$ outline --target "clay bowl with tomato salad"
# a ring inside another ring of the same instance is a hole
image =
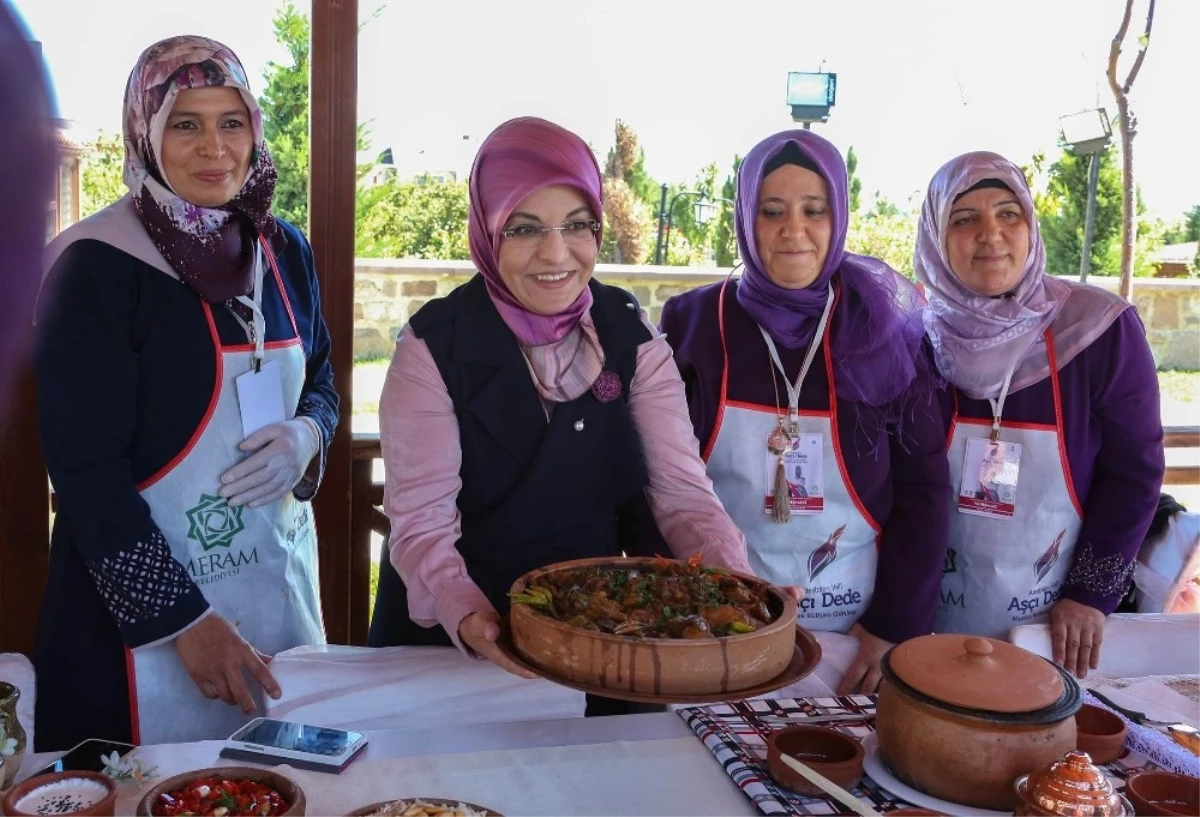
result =
[[[690,594],[704,590],[692,580],[702,574],[722,586],[708,589],[713,595],[708,601],[688,599],[698,609],[706,605],[724,607],[741,606],[760,610],[758,617],[745,617],[738,629],[715,628],[698,638],[695,634],[672,637],[646,637],[652,630],[631,628],[633,616],[613,633],[584,628],[555,617],[535,604],[513,602],[508,620],[515,653],[545,677],[585,686],[619,698],[637,694],[667,701],[673,696],[734,694],[780,676],[792,661],[797,640],[796,602],[783,591],[754,576],[689,562],[645,557],[607,557],[562,562],[532,571],[514,581],[509,595],[515,602],[544,587],[559,595],[555,602],[562,606],[571,591],[560,583],[564,571],[634,571],[643,583],[651,573],[675,578],[677,588],[688,585]],[[734,584],[755,600],[735,603],[722,594]],[[660,611],[671,606],[669,595],[643,606]],[[609,590],[601,602],[618,601],[625,589]],[[634,581],[627,576],[623,588]]]
[[[140,817],[175,817],[189,812],[198,817],[237,817],[242,814],[257,817],[303,817],[307,803],[303,790],[290,779],[274,771],[250,767],[214,767],[190,771],[167,779],[152,788],[140,801],[136,813]]]

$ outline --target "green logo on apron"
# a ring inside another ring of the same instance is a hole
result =
[[[223,497],[202,494],[200,502],[186,512],[189,523],[188,538],[199,542],[205,551],[221,546],[229,548],[234,537],[245,528],[242,519],[242,507],[230,507]]]
[[[950,547],[945,554],[943,572],[944,575],[950,573],[957,572],[956,563],[956,550]]]

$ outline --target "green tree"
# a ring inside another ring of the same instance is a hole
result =
[[[128,191],[123,182],[124,152],[123,136],[116,134],[108,135],[102,132],[88,145],[88,149],[81,159],[81,217],[87,217],[121,198]]]
[[[1168,244],[1184,243],[1194,241],[1200,241],[1200,203],[1190,208],[1178,222],[1167,229],[1163,236],[1164,242]]]
[[[1078,274],[1082,253],[1088,194],[1088,156],[1078,156],[1064,149],[1058,159],[1048,168],[1046,193],[1036,202],[1046,249],[1048,272],[1058,275]],[[1119,273],[1122,186],[1120,170],[1115,160],[1116,148],[1112,146],[1097,155],[1100,162],[1097,189],[1090,267],[1093,274],[1114,275]],[[1117,244],[1117,267],[1111,265],[1113,244]]]
[[[849,211],[851,215],[858,213],[861,201],[862,180],[856,176],[858,161],[854,148],[850,145],[846,157],[846,162],[848,181],[848,197]]]
[[[309,135],[309,66],[311,34],[310,21],[289,0],[276,11],[273,19],[274,35],[277,41],[286,48],[289,56],[288,64],[269,62],[264,73],[266,85],[258,101],[263,112],[265,137],[279,176],[273,203],[273,212],[307,232],[308,225]]]
[[[605,263],[642,264],[653,249],[656,236],[654,209],[650,201],[657,192],[657,185],[646,173],[644,167],[644,153],[631,126],[617,119],[614,130],[614,144],[607,157],[604,168],[603,181],[605,197],[605,227],[599,258]]]
[[[915,245],[919,215],[920,201],[914,196],[903,209],[877,193],[875,201],[869,212],[851,219],[847,234],[846,247],[848,251],[881,259],[897,271],[910,278],[913,274],[912,265],[913,250]]]
[[[466,182],[422,180],[400,182],[393,178],[376,185],[360,188],[356,204],[356,255],[360,257],[382,257],[462,260],[470,257],[467,233],[468,207],[468,191]]]
[[[732,267],[737,261],[739,254],[736,237],[735,224],[735,212],[733,207],[726,205],[720,209],[720,215],[713,230],[712,245],[715,264],[720,267]],[[721,190],[721,196],[727,200],[736,202],[736,179],[742,160],[741,156],[735,155],[731,175],[726,177]]]

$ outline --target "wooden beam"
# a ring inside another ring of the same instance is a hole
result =
[[[354,302],[354,247],[356,168],[358,0],[313,0],[310,101],[310,145],[309,232],[321,290],[322,310],[331,335],[335,387],[342,399],[341,420],[329,450],[323,484],[313,503],[318,534],[322,601],[327,639],[332,643],[351,643],[352,556],[350,547],[352,486],[350,433]]]
[[[31,368],[27,363],[18,374],[10,403],[0,400],[0,652],[20,652],[32,658],[35,632],[48,572],[49,538],[49,485],[42,458],[36,413],[35,379]],[[33,309],[32,301],[26,310],[13,308],[11,315],[30,315]]]

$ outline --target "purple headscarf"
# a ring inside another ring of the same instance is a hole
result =
[[[499,274],[498,258],[502,229],[512,212],[525,197],[538,190],[553,185],[568,185],[583,194],[596,219],[602,221],[602,184],[600,170],[591,149],[579,136],[553,123],[535,117],[523,117],[508,121],[496,128],[483,142],[475,159],[470,176],[469,246],[472,259],[484,279],[490,296],[505,322],[523,346],[542,346],[563,340],[577,325],[593,304],[590,290],[586,287],[566,311],[553,315],[544,315],[527,310],[511,293]],[[602,235],[598,232],[595,239],[599,248]]]
[[[1024,173],[1010,161],[992,152],[971,152],[951,160],[935,173],[923,205],[914,254],[914,272],[926,289],[930,307],[926,314],[927,331],[935,349],[936,364],[943,376],[970,397],[977,399],[997,397],[1009,370],[1014,370],[1010,393],[1046,378],[1050,371],[1049,358],[1041,336],[1069,303],[1055,336],[1057,362],[1060,368],[1102,334],[1129,304],[1097,288],[1061,281],[1046,275],[1046,256],[1032,198]],[[979,294],[965,285],[951,269],[946,249],[946,233],[955,198],[983,180],[999,180],[1016,195],[1030,229],[1030,251],[1022,275],[1009,297],[997,298]]]
[[[5,295],[0,299],[0,423],[4,420],[16,375],[27,359],[25,354],[31,335],[28,308],[40,283],[39,262],[46,235],[46,215],[54,184],[56,152],[52,127],[52,111],[44,71],[14,10],[0,0],[0,110],[5,111],[5,126],[0,129],[0,247],[0,281]]]
[[[199,36],[177,36],[157,43],[144,50],[130,75],[125,96],[124,134],[126,154],[124,177],[139,218],[158,250],[179,276],[205,300],[217,304],[252,291],[252,251],[258,235],[271,239],[278,228],[270,211],[277,175],[266,146],[261,111],[249,88],[244,69],[235,54],[221,43]],[[250,116],[255,144],[248,173],[239,192],[229,203],[219,207],[202,207],[183,200],[170,186],[157,158],[161,153],[163,131],[178,94],[185,89],[206,87],[229,87],[238,89]]]
[[[925,359],[921,352],[923,300],[916,288],[881,260],[844,251],[848,224],[847,172],[843,158],[831,143],[810,131],[794,130],[774,134],[753,147],[739,168],[735,225],[744,269],[736,292],[739,303],[781,346],[800,349],[810,341],[825,305],[829,282],[841,282],[841,303],[829,337],[837,389],[843,398],[879,407],[906,395]],[[817,167],[828,186],[832,231],[827,255],[818,277],[805,289],[787,289],[772,282],[762,264],[756,244],[755,229],[764,168],[791,143]]]

